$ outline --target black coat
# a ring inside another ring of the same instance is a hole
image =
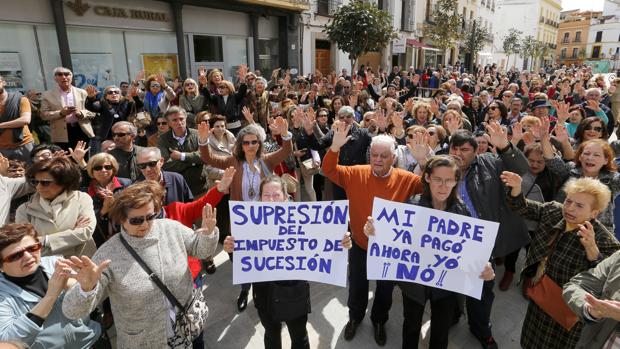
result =
[[[347,166],[368,164],[368,151],[372,140],[372,136],[367,129],[361,128],[355,124],[352,124],[349,134],[352,138],[340,149],[339,156],[339,164]],[[332,143],[334,133],[332,129],[329,132],[319,139],[315,135],[309,136],[303,131],[301,137],[305,137],[306,144],[312,149],[321,151],[330,147]]]
[[[99,114],[100,115],[93,120],[92,125],[96,136],[102,140],[109,139],[111,127],[115,123],[119,121],[126,121],[132,112],[136,110],[133,100],[123,99],[117,104],[112,104],[103,99],[99,100],[90,97],[86,99],[85,105],[86,109]]]
[[[238,91],[229,95],[225,103],[224,98],[222,95],[211,94],[207,88],[203,88],[201,91],[205,96],[210,107],[210,111],[213,113],[222,115],[226,117],[226,122],[229,123],[245,120],[241,112],[243,105],[243,100],[247,93],[247,85],[244,83],[239,86]]]

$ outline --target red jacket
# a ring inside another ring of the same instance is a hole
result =
[[[204,206],[208,203],[213,207],[217,206],[225,194],[218,191],[216,185],[203,196],[196,200],[187,203],[177,202],[173,202],[168,205],[163,207],[167,218],[177,221],[190,228],[192,228],[193,223],[201,217]],[[188,264],[194,280],[197,277],[202,267],[200,261],[200,260],[189,256],[188,260]]]

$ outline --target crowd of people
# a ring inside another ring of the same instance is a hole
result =
[[[478,66],[469,74],[459,66],[401,70],[361,67],[351,75],[346,71],[293,76],[288,70],[276,69],[267,77],[241,64],[231,82],[219,70],[199,68],[194,78],[168,80],[164,75],[139,73],[132,81],[110,86],[76,88],[71,70],[60,66],[54,70],[55,85],[49,91],[8,92],[0,75],[0,172],[0,212],[0,341],[37,348],[109,348],[108,330],[115,325],[118,348],[202,348],[210,330],[203,328],[207,313],[203,289],[217,268],[213,260],[219,243],[232,260],[234,241],[230,231],[229,200],[273,202],[349,200],[349,232],[340,241],[349,251],[346,341],[352,340],[367,311],[370,285],[366,272],[368,237],[376,233],[371,214],[375,197],[501,223],[489,262],[478,267],[483,284],[480,300],[429,286],[403,282],[377,281],[370,316],[377,346],[388,343],[386,328],[396,285],[403,292],[402,340],[390,339],[390,347],[417,348],[426,302],[431,307],[430,348],[448,348],[450,327],[465,313],[469,330],[483,348],[498,348],[492,329],[496,264],[506,265],[498,286],[501,292],[517,285],[529,302],[521,333],[522,348],[619,348],[620,297],[617,288],[620,243],[616,236],[616,200],[620,190],[620,141],[611,138],[620,119],[620,78],[607,82],[588,67],[549,67],[536,72],[498,69],[495,65]],[[241,285],[236,305],[239,313],[245,312],[251,291],[264,330],[264,348],[281,349],[281,323],[287,324],[293,349],[311,348],[307,333],[311,289],[307,281],[292,280]],[[524,268],[517,273],[516,263],[522,247],[526,249]]]

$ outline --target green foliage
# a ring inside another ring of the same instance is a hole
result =
[[[485,42],[490,35],[490,33],[486,27],[482,26],[475,20],[473,20],[466,26],[464,34],[464,42],[463,51],[471,54],[471,60],[470,58],[468,69],[473,72],[473,68],[474,62],[477,60],[478,52],[484,49]]]
[[[534,57],[535,55],[537,44],[537,40],[531,35],[527,35],[529,36],[524,37],[521,42],[521,51],[520,53],[521,57],[526,58]]]
[[[397,37],[397,33],[392,26],[392,16],[386,11],[380,10],[375,6],[359,1],[353,1],[342,6],[334,13],[333,17],[323,31],[328,36],[329,40],[336,43],[339,49],[348,54],[351,61],[352,71],[359,56],[371,51],[379,51],[387,46],[391,40]]]
[[[512,54],[519,53],[521,48],[520,41],[520,36],[523,32],[514,28],[510,28],[508,33],[503,39],[503,51],[509,56]]]
[[[432,20],[433,24],[426,24],[424,34],[431,39],[436,46],[443,51],[456,47],[463,38],[460,28],[462,27],[463,20],[462,16],[458,13],[458,0],[438,0],[435,9],[432,14]]]

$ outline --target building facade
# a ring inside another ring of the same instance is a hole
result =
[[[618,70],[620,66],[620,0],[606,0],[604,6],[602,15],[597,18],[591,19],[589,32],[585,51],[589,63],[593,65],[596,71],[605,73]]]
[[[561,65],[581,65],[584,61],[586,57],[586,46],[588,39],[590,25],[591,19],[597,18],[601,16],[602,12],[598,11],[588,11],[570,10],[561,12],[560,20],[560,24],[558,29],[556,55],[556,62]]]
[[[274,67],[290,67],[296,69],[300,67],[299,14],[309,7],[305,0],[274,0],[204,1],[194,0],[172,1],[134,0],[84,0],[62,1],[21,0],[4,3],[0,16],[0,70],[12,89],[23,90],[32,88],[47,89],[53,86],[53,67],[62,66],[73,68],[76,86],[82,87],[91,84],[99,87],[131,80],[142,70],[148,73],[164,72],[168,78],[196,76],[199,66],[221,69],[227,79],[232,79],[239,64],[246,64],[252,69],[266,70],[268,75]]]

